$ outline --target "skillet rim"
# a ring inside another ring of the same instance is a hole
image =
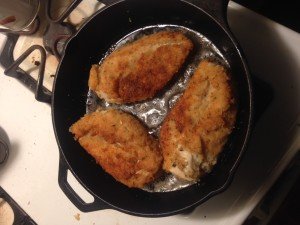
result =
[[[81,180],[74,171],[65,155],[60,143],[60,139],[57,133],[55,118],[55,93],[56,87],[56,83],[58,75],[60,71],[61,66],[67,54],[66,53],[70,47],[68,48],[77,37],[80,33],[83,28],[92,20],[100,14],[106,10],[127,0],[117,0],[117,1],[109,5],[102,8],[85,21],[82,25],[77,31],[72,38],[71,37],[65,46],[62,57],[60,61],[57,69],[55,78],[53,83],[53,87],[51,105],[52,122],[54,130],[55,136],[59,149],[59,154],[60,160],[63,160],[66,165],[73,175],[84,188],[94,197],[95,201],[99,201],[107,205],[103,209],[108,208],[117,210],[131,215],[147,217],[160,217],[174,215],[199,205],[206,201],[210,198],[218,194],[224,192],[228,188],[232,181],[235,173],[248,144],[252,128],[253,118],[253,92],[251,78],[249,70],[247,64],[246,59],[243,53],[241,48],[236,40],[229,27],[225,18],[225,25],[221,23],[213,16],[203,9],[187,0],[177,0],[194,7],[199,10],[217,24],[225,33],[232,43],[237,54],[241,60],[244,72],[245,80],[247,84],[249,96],[248,101],[249,106],[247,126],[242,144],[237,157],[231,168],[228,172],[228,176],[225,182],[221,186],[216,189],[212,190],[206,195],[193,203],[183,208],[177,210],[169,211],[161,213],[143,213],[130,211],[123,208],[117,207],[106,201],[101,198],[88,188],[85,183],[81,181]]]

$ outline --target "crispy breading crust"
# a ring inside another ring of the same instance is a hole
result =
[[[90,72],[89,87],[96,92],[99,97],[104,99],[109,102],[116,103],[131,103],[148,99],[152,97],[167,84],[180,68],[193,47],[192,42],[180,32],[168,31],[162,31],[154,34],[145,36],[131,43],[124,46],[110,54],[101,65],[93,65]]]
[[[126,113],[112,109],[92,113],[84,116],[70,127],[70,131],[75,135],[75,139],[79,141],[80,145],[91,155],[92,155],[105,171],[114,177],[115,179],[129,187],[136,187],[141,188],[146,184],[154,180],[157,173],[161,169],[162,159],[161,152],[159,148],[158,141],[156,140],[148,134],[144,126],[134,117]]]
[[[186,89],[183,95],[178,101],[167,116],[160,130],[160,143],[163,153],[164,161],[163,168],[167,171],[185,180],[196,180],[204,173],[209,171],[216,162],[217,157],[227,140],[229,134],[231,133],[235,123],[236,113],[236,103],[233,94],[230,78],[223,67],[214,63],[204,60],[200,64],[190,80]]]

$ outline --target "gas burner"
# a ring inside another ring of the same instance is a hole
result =
[[[0,224],[13,224],[32,225],[36,225],[37,223],[19,206],[4,189],[0,187],[0,216],[1,218],[1,215],[3,220],[0,220]]]
[[[20,31],[12,31],[8,29],[2,28],[0,28],[0,33],[9,33],[19,35],[31,35],[35,34],[38,30],[40,25],[40,21],[39,17],[36,17],[36,18],[32,24],[28,29]]]
[[[43,37],[43,42],[45,49],[55,56],[59,59],[60,59],[66,42],[69,38],[73,36],[73,35],[76,31],[76,28],[72,25],[68,23],[64,22],[62,23],[50,23],[47,27],[45,33]]]
[[[51,14],[51,1],[48,1],[46,5],[46,16],[49,23],[45,31],[43,38],[43,43],[46,50],[57,57],[57,59],[60,59],[62,55],[66,41],[71,37],[73,36],[76,31],[76,30],[75,26],[74,26],[69,23],[63,21],[70,15],[70,14],[80,3],[83,0],[74,0],[57,18],[53,18]]]
[[[5,141],[1,139],[1,136],[0,139],[0,165],[4,163],[8,157],[9,153],[9,149]]]
[[[60,59],[67,41],[70,39],[85,20],[103,6],[98,0],[78,0],[58,1],[50,0],[48,1],[41,1],[41,5],[39,13],[35,21],[29,29],[25,31],[17,32],[11,31],[7,29],[0,29],[0,33],[5,34],[7,38],[4,47],[0,53],[0,64],[5,70],[7,75],[16,78],[32,91],[35,92],[37,99],[47,99],[48,103],[50,98],[40,97],[38,93],[48,93],[52,90],[53,82]],[[37,85],[39,77],[41,79],[41,71],[44,71],[44,81],[42,87],[43,91],[36,90],[42,85]],[[45,57],[47,60],[43,63]]]

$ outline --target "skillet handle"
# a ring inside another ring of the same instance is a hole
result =
[[[98,199],[97,197],[93,196],[94,198],[94,202],[88,203],[84,202],[80,196],[76,193],[70,185],[67,180],[67,175],[68,167],[62,156],[60,155],[59,163],[59,167],[58,182],[60,187],[65,194],[69,199],[77,208],[83,212],[90,212],[105,209],[109,209],[110,207],[105,203]]]
[[[230,0],[187,0],[191,3],[197,6],[202,9],[215,19],[218,23],[224,27],[228,28],[227,17],[227,9],[229,1]]]

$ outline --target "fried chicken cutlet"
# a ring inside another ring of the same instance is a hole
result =
[[[160,132],[160,144],[162,149],[164,161],[163,168],[167,171],[182,179],[193,181],[197,180],[203,174],[210,171],[213,166],[216,162],[218,154],[222,151],[222,149],[234,127],[237,110],[230,79],[226,72],[225,68],[215,63],[204,60],[200,64],[191,78],[183,95],[173,107],[163,123]]]
[[[146,184],[154,180],[157,173],[161,167],[162,161],[161,150],[160,152],[158,141],[148,134],[146,128],[136,118],[129,114],[114,109],[102,110],[104,111],[95,112],[86,115],[70,127],[70,132],[75,135],[75,139],[79,141],[80,145],[88,152],[105,171],[111,175],[118,181],[130,187],[134,187],[141,188]]]
[[[168,31],[162,31],[157,33],[145,36],[112,52],[100,65],[93,65],[90,71],[89,84],[90,89],[96,92],[99,97],[104,99],[109,102],[114,103],[131,103],[144,100],[151,98],[166,85],[181,67],[193,47],[192,42],[180,32]]]

